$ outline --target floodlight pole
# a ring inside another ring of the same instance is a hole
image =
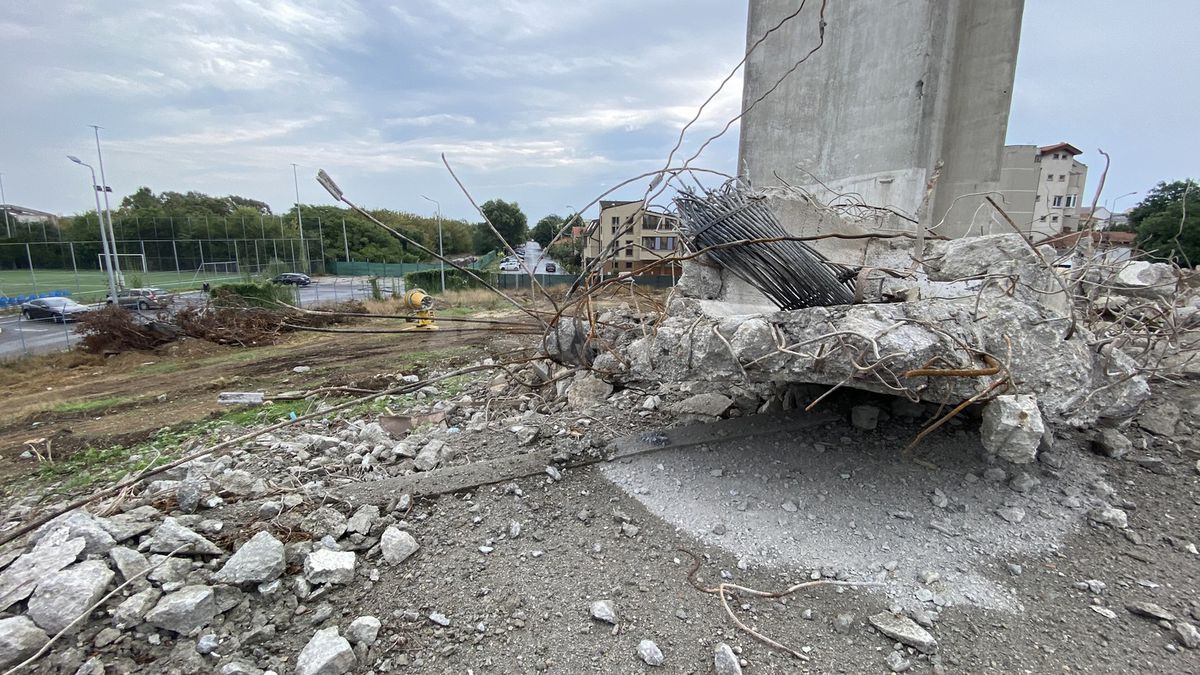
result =
[[[121,285],[124,285],[124,280],[121,274],[118,260],[115,231],[113,225],[109,203],[108,194],[108,188],[105,176],[98,131],[101,128],[97,125],[89,125],[94,129],[100,172],[101,183],[98,188],[103,194],[104,198],[105,213],[107,218],[109,236],[113,257],[114,272]]]
[[[299,236],[300,241],[305,264],[303,272],[307,273],[309,271],[308,266],[308,261],[307,248],[305,244],[304,238],[302,216],[300,206],[300,198],[298,186],[298,181],[297,164],[292,162],[293,171],[295,194],[295,202],[297,213]]]
[[[422,198],[435,204],[437,208],[437,218],[438,234],[439,256],[444,257],[444,253],[440,204],[437,200],[421,195]],[[446,290],[445,279],[445,263],[443,259],[440,262],[441,292],[444,294]]]
[[[6,233],[6,238],[11,238],[11,233],[8,204],[4,194],[3,181],[3,173],[0,173],[0,202],[3,206],[4,221]]]
[[[89,169],[92,178],[91,187],[95,201],[101,238],[102,247],[107,265],[107,278],[111,301],[116,304],[117,300],[116,282],[113,271],[113,267],[107,234],[100,208],[100,198],[95,189],[96,185],[95,169],[75,156],[67,155],[70,160]]]

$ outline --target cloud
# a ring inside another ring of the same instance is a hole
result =
[[[398,126],[427,127],[448,125],[449,126],[474,126],[477,122],[476,118],[466,115],[444,113],[432,114],[408,117],[393,117],[384,119],[383,123],[388,126]]]

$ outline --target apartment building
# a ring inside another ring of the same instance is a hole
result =
[[[1004,195],[1008,213],[1019,226],[1033,234],[1048,236],[1079,230],[1081,202],[1087,175],[1087,166],[1075,159],[1082,151],[1066,142],[1041,147],[1029,145],[1005,146],[1001,177],[1001,191]]]
[[[673,261],[654,263],[668,257],[676,255],[681,245],[677,218],[669,214],[645,210],[643,202],[639,201],[600,201],[600,214],[584,247],[584,256],[587,262],[601,256],[617,238],[614,254],[603,264],[603,274],[607,276],[640,270],[639,276],[677,276],[681,273],[680,263]]]

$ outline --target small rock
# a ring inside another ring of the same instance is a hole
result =
[[[213,590],[210,586],[194,585],[184,587],[175,592],[164,595],[155,606],[145,617],[146,622],[156,627],[183,635],[207,624],[217,615],[217,608]]]
[[[843,613],[837,615],[834,620],[833,625],[835,632],[842,634],[849,634],[852,628],[854,619],[853,614]]]
[[[719,643],[715,649],[714,656],[714,668],[716,675],[742,675],[742,670],[739,659],[734,653],[731,647],[724,643]]]
[[[97,560],[88,560],[55,573],[41,580],[28,602],[27,614],[38,626],[51,634],[64,630],[72,622],[102,597],[115,576],[105,563]],[[85,621],[79,621],[72,629],[77,630],[83,627]]]
[[[1173,622],[1172,626],[1176,636],[1182,645],[1188,649],[1200,649],[1200,633],[1194,625],[1186,621],[1181,620]]]
[[[983,446],[993,455],[1016,464],[1031,463],[1035,460],[1045,429],[1035,396],[1030,394],[996,396],[984,409],[980,435]]]
[[[181,554],[194,554],[219,555],[223,553],[222,549],[194,531],[182,525],[173,517],[166,517],[155,530],[149,545],[149,551],[156,553],[171,553],[182,547]]]
[[[576,375],[569,387],[567,393],[568,405],[574,409],[586,409],[603,403],[613,393],[613,386],[589,372]]]
[[[0,668],[7,668],[31,656],[49,641],[48,634],[27,617],[18,615],[0,620]]]
[[[863,430],[873,430],[877,428],[880,412],[879,408],[872,405],[858,405],[851,408],[851,422],[853,427]]]
[[[508,534],[510,538],[518,538],[522,531],[522,526],[520,522],[516,521],[511,521],[509,527]]]
[[[682,414],[701,415],[711,417],[720,417],[732,406],[733,402],[729,397],[714,393],[703,393],[694,395],[678,403],[674,407],[675,412]]]
[[[208,655],[214,653],[219,647],[219,642],[218,637],[214,634],[205,634],[199,638],[195,647],[196,652],[202,655]]]
[[[1092,450],[1102,455],[1113,458],[1122,458],[1133,450],[1132,444],[1128,438],[1117,429],[1105,429],[1092,441]]]
[[[592,618],[612,624],[617,624],[618,618],[613,604],[608,600],[598,600],[591,603],[590,610]]]
[[[1088,519],[1097,524],[1106,525],[1115,529],[1125,529],[1128,525],[1128,518],[1126,512],[1120,509],[1109,506],[1094,509],[1088,512]]]
[[[150,563],[143,554],[127,547],[117,546],[109,550],[109,556],[121,574],[123,579],[127,581],[137,578],[149,569]]]
[[[347,628],[346,637],[351,643],[356,644],[362,643],[368,646],[374,645],[381,627],[381,622],[377,618],[368,615],[356,618]]]
[[[1023,572],[1023,568],[1020,564],[1012,563],[1008,563],[1007,568],[1011,576],[1020,576]]]
[[[441,626],[445,627],[450,625],[450,620],[447,616],[442,613],[438,612],[434,612],[429,615],[429,619],[433,622]]]
[[[620,527],[622,533],[629,538],[634,538],[639,534],[640,528],[630,523],[622,523]]]
[[[347,530],[347,518],[340,512],[330,506],[321,506],[310,513],[300,522],[300,528],[309,534],[316,540],[328,535],[336,539],[341,537]]]
[[[112,613],[114,624],[120,628],[129,628],[141,623],[146,614],[155,606],[162,595],[160,590],[153,588],[148,588],[132,595],[118,605]]]
[[[388,563],[394,565],[402,563],[420,548],[414,537],[409,533],[394,526],[389,526],[384,532],[380,541],[381,550],[384,558]]]
[[[245,584],[258,584],[271,581],[279,577],[285,569],[285,546],[267,531],[260,531],[238,549],[214,576],[214,581],[236,585]]]
[[[1026,515],[1024,509],[1017,507],[1002,507],[995,510],[996,515],[997,515],[1009,523],[1018,524],[1022,522]]]
[[[419,471],[430,471],[437,467],[448,453],[447,448],[447,444],[443,441],[435,439],[430,441],[418,452],[414,462],[414,468]]]
[[[1099,605],[1091,605],[1091,609],[1095,612],[1109,619],[1117,619],[1117,614],[1110,609]]]
[[[351,533],[357,533],[365,536],[370,534],[372,528],[374,523],[380,516],[380,510],[376,505],[364,505],[357,509],[347,522],[347,531]]]
[[[893,673],[903,673],[907,671],[911,668],[911,662],[903,657],[900,651],[890,651],[885,660],[887,666]]]
[[[301,651],[298,657],[295,671],[296,675],[344,675],[351,672],[357,665],[357,659],[349,642],[338,634],[338,627],[333,626],[317,631]]]
[[[642,639],[637,646],[637,655],[648,665],[654,667],[662,666],[664,661],[663,654],[655,642],[647,639]]]
[[[1041,481],[1025,472],[1021,472],[1010,481],[1009,486],[1011,489],[1019,493],[1027,493],[1031,491],[1035,488],[1040,485]]]
[[[1132,613],[1154,619],[1171,622],[1177,619],[1175,615],[1154,603],[1137,601],[1126,604],[1126,609]]]
[[[895,615],[889,612],[883,612],[869,617],[870,623],[883,634],[927,654],[937,653],[937,642],[930,633],[907,617]]]
[[[342,552],[323,549],[311,552],[305,559],[304,568],[304,577],[310,584],[346,584],[353,581],[356,563],[356,554],[351,551]]]

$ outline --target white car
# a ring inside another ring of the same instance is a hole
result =
[[[520,270],[521,268],[520,264],[514,261],[503,261],[499,267],[500,271],[505,272],[515,272]]]

